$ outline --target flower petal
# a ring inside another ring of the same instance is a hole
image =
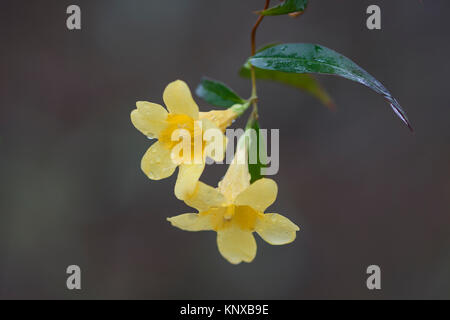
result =
[[[131,120],[134,126],[145,135],[151,138],[157,137],[161,131],[165,129],[167,125],[166,120],[168,113],[162,106],[157,104],[144,101],[140,101],[136,103],[137,108],[131,112]]]
[[[224,258],[233,264],[238,264],[243,261],[246,262],[251,262],[255,258],[257,249],[256,242],[252,233],[252,232],[243,230],[237,227],[232,227],[217,231],[217,242],[219,251]]]
[[[158,180],[166,178],[172,175],[174,171],[177,166],[172,160],[170,156],[170,150],[164,147],[163,144],[157,141],[150,147],[144,155],[141,161],[141,169],[150,179],[154,180]]]
[[[273,213],[268,214],[264,214],[264,217],[259,219],[258,220],[255,227],[255,231],[268,243],[274,245],[280,245],[287,244],[295,240],[296,236],[296,232],[299,231],[299,227],[292,222],[287,218],[279,214]]]
[[[264,212],[276,199],[277,195],[277,185],[275,181],[271,179],[263,178],[256,181],[252,184],[245,190],[236,197],[235,202],[236,205],[249,206],[260,212]]]
[[[200,112],[199,114],[199,118],[202,119],[208,119],[213,122],[224,132],[232,123],[239,115],[239,114],[235,112],[232,108],[229,108],[225,110],[214,110],[207,112]]]
[[[178,177],[175,186],[175,195],[179,200],[184,200],[190,197],[193,193],[197,187],[197,183],[205,167],[205,163],[197,164],[188,164],[184,163],[179,166]]]
[[[184,200],[187,205],[196,209],[200,212],[204,212],[212,208],[219,207],[223,205],[226,201],[225,197],[221,194],[217,188],[214,188],[202,182],[198,182],[196,188],[193,193],[190,197]]]
[[[250,184],[250,175],[248,170],[247,155],[247,150],[243,147],[239,149],[239,145],[232,162],[229,167],[224,177],[219,184],[219,189],[221,193],[225,195],[227,199],[231,202],[233,202],[237,195],[246,189],[247,189]]]
[[[202,126],[203,140],[205,140],[205,156],[209,157],[217,162],[222,161],[225,155],[226,147],[227,143],[227,139],[223,133],[217,125],[208,119],[201,119]]]
[[[170,83],[166,88],[163,94],[163,99],[165,104],[170,112],[176,114],[184,114],[189,116],[195,120],[197,120],[199,116],[199,110],[197,105],[193,99],[189,88],[185,82],[181,80],[177,80]]]
[[[211,220],[210,216],[191,213],[182,214],[167,219],[173,226],[186,231],[203,231],[212,230]]]

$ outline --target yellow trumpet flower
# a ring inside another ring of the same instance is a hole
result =
[[[263,178],[250,185],[250,176],[246,159],[246,148],[239,148],[224,178],[219,184],[218,188],[214,188],[199,181],[191,197],[185,200],[186,204],[198,210],[200,213],[188,213],[169,218],[168,221],[174,226],[187,231],[203,231],[212,230],[217,232],[217,242],[219,251],[224,258],[233,264],[238,264],[243,261],[250,262],[255,258],[257,249],[256,242],[252,232],[257,233],[267,242],[273,245],[280,245],[287,244],[295,240],[299,227],[282,215],[275,213],[263,213],[275,201],[277,194],[277,183],[271,179]]]
[[[167,86],[163,94],[163,99],[167,109],[158,104],[144,101],[140,101],[136,103],[137,108],[131,112],[131,120],[134,126],[147,137],[159,139],[147,151],[144,155],[141,162],[141,169],[151,180],[158,180],[170,177],[179,165],[179,172],[175,187],[175,195],[182,200],[186,198],[194,191],[196,184],[204,169],[206,156],[218,161],[223,160],[223,152],[218,152],[213,148],[207,148],[211,141],[207,141],[204,134],[211,129],[215,129],[219,132],[223,148],[226,148],[226,140],[223,134],[224,128],[224,123],[232,123],[226,118],[235,116],[232,112],[225,110],[215,114],[207,113],[200,113],[197,105],[193,99],[188,86],[184,81],[176,80]],[[187,148],[181,148],[181,155],[178,141],[180,137],[177,130],[187,135]],[[214,118],[219,119],[215,124]]]

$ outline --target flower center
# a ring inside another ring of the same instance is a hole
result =
[[[168,124],[166,128],[159,134],[159,140],[167,149],[172,150],[175,146],[179,147],[179,151],[177,148],[177,154],[172,156],[178,157],[186,161],[190,161],[197,158],[202,159],[201,155],[203,154],[204,145],[203,141],[202,130],[197,121],[187,115],[181,114],[169,114],[166,120]]]
[[[232,226],[236,226],[244,230],[253,231],[257,220],[262,214],[255,210],[249,206],[241,206],[229,205],[229,206],[217,208],[212,208],[206,212],[202,212],[201,215],[210,215],[212,224],[215,231],[222,230],[228,228]]]

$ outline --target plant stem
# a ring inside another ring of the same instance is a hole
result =
[[[264,17],[263,15],[260,15],[257,20],[254,26],[253,27],[251,34],[251,54],[254,55],[256,51],[255,40],[257,28],[258,28]],[[266,2],[265,6],[263,10],[265,10],[269,7],[270,3],[270,0],[266,0]]]
[[[258,118],[257,96],[256,83],[256,79],[254,67],[250,65],[251,76],[252,88],[251,97],[250,99],[253,104],[253,110],[251,116],[252,117],[256,119]],[[256,39],[256,32],[258,28],[264,17],[263,15],[259,15],[259,16],[255,24],[252,29],[251,34],[251,53],[252,57],[255,54],[256,50],[255,37]],[[265,10],[269,7],[270,1],[271,0],[266,0],[265,6],[263,10]]]

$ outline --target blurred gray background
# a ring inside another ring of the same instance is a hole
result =
[[[273,178],[279,183],[279,197],[269,211],[283,213],[302,228],[292,245],[273,247],[258,239],[258,255],[252,264],[231,265],[218,254],[214,232],[188,233],[171,227],[165,217],[193,211],[172,195],[176,175],[159,182],[149,180],[140,170],[140,158],[151,143],[130,124],[129,115],[137,99],[162,103],[162,91],[171,80],[184,79],[194,90],[203,74],[225,82],[246,98],[250,93],[250,80],[238,78],[237,71],[250,53],[249,32],[257,17],[251,12],[263,8],[264,0],[230,1],[194,0],[161,1],[145,0],[5,1],[0,4],[1,63],[0,67],[0,298],[129,299],[244,299],[450,298],[450,151],[448,74],[450,66],[449,22],[444,13],[450,10],[449,0],[312,0],[307,12],[300,18],[270,17],[264,20],[257,34],[257,45],[273,42],[310,42],[322,44],[351,58],[381,81],[404,106],[416,131],[411,134],[381,97],[359,84],[333,77],[318,77],[338,105],[333,114],[312,97],[297,90],[272,83],[258,82],[261,124],[265,128],[280,128],[280,173]],[[79,4],[82,11],[82,31],[67,31],[65,10],[69,4]],[[82,291],[76,292],[66,290],[66,268],[73,263],[82,268]],[[365,27],[367,5],[378,4],[382,10],[382,31],[370,31]],[[375,263],[382,269],[382,291],[366,290],[366,268]],[[201,179],[215,185],[224,174],[225,166],[208,166]],[[200,99],[196,99],[203,110],[210,110]],[[235,126],[243,126],[245,116]]]

